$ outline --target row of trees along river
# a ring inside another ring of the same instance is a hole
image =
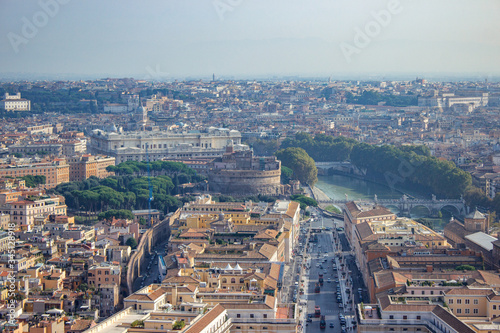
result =
[[[500,215],[500,195],[493,200],[487,198],[481,189],[473,185],[471,175],[457,167],[453,162],[431,156],[429,149],[425,146],[405,146],[397,147],[389,145],[372,145],[359,142],[353,139],[342,137],[336,137],[320,134],[313,136],[307,133],[298,133],[293,137],[285,139],[275,155],[283,161],[283,165],[294,171],[292,176],[312,186],[318,181],[317,171],[310,167],[311,159],[317,162],[325,162],[348,161],[357,167],[366,171],[366,179],[356,181],[358,185],[363,181],[362,187],[371,188],[366,181],[382,184],[388,184],[375,189],[381,193],[374,193],[370,189],[368,193],[357,193],[362,196],[378,194],[379,198],[387,197],[388,192],[399,197],[405,192],[417,197],[428,198],[434,193],[439,199],[463,197],[471,208],[479,207]],[[335,186],[335,181],[320,177],[319,188],[323,187],[328,192],[324,185],[330,182]],[[259,142],[254,142],[255,148],[259,149]],[[272,146],[267,142],[263,142],[266,148]],[[385,194],[381,189],[386,188]]]

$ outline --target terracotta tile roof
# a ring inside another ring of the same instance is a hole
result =
[[[191,293],[195,291],[197,287],[198,286],[193,284],[189,284],[181,287],[178,287],[177,291],[180,293]]]
[[[250,273],[245,276],[245,280],[249,280],[253,279],[260,280],[264,280],[266,277],[267,276],[263,273]]]
[[[265,303],[269,308],[273,308],[274,309],[276,302],[276,298],[272,296],[268,296],[270,295],[266,296],[266,300]]]
[[[381,288],[394,287],[396,284],[396,282],[393,275],[393,273],[394,272],[385,270],[378,272],[374,273],[373,277],[374,279],[375,285],[377,288]]]
[[[356,218],[371,218],[380,216],[393,215],[395,214],[386,208],[382,206],[376,206],[375,208],[368,210],[360,210],[356,204],[355,202],[351,201],[352,202],[347,202],[345,205],[348,210],[353,217]]]
[[[204,238],[208,236],[207,234],[195,232],[184,232],[178,237],[183,238]]]
[[[465,230],[465,226],[458,222],[449,222],[444,228],[444,232],[445,236],[448,233],[452,233],[459,237],[463,239],[464,237],[472,232]]]
[[[126,298],[128,300],[132,300],[151,301],[155,301],[166,293],[166,289],[165,289],[161,287],[153,291],[148,294],[135,294],[131,295]]]
[[[300,208],[300,204],[299,203],[295,201],[291,201],[288,206],[288,208],[285,214],[286,215],[292,218],[294,217],[297,210],[298,209]]]
[[[352,201],[345,203],[346,208],[348,209],[352,216],[356,217],[358,213],[362,211],[360,210],[359,210],[356,204]]]
[[[164,283],[181,284],[199,284],[200,280],[190,276],[173,276],[167,278],[163,281]]]
[[[95,322],[92,320],[77,319],[71,326],[71,330],[74,331],[82,331],[89,328],[93,326],[95,326]]]
[[[422,262],[444,262],[451,263],[459,261],[463,262],[465,261],[470,263],[474,263],[478,261],[478,257],[468,256],[446,256],[406,256],[405,257],[401,256],[393,257],[401,265],[405,265],[417,263]]]
[[[197,232],[202,233],[211,232],[212,230],[205,228],[189,228],[185,231],[188,232],[195,232],[195,233]]]
[[[251,259],[260,260],[269,259],[265,256],[255,251],[250,251],[246,254],[227,254],[229,255],[215,254],[217,253],[211,254],[204,253],[202,254],[198,254],[194,257],[198,260],[213,259],[219,259],[223,258],[225,259],[240,260]]]
[[[391,250],[391,248],[384,244],[380,243],[376,242],[378,241],[374,241],[372,242],[363,244],[363,249],[366,251],[385,251],[387,252]]]
[[[274,246],[268,244],[264,244],[260,249],[258,252],[263,255],[267,258],[269,259],[277,252],[278,248]]]
[[[493,290],[489,289],[479,289],[459,288],[455,288],[451,289],[444,294],[447,296],[454,296],[471,295],[482,296],[480,295],[486,296],[491,294]]]
[[[281,267],[281,265],[275,263],[271,263],[271,265],[269,273],[269,277],[273,278],[273,279],[277,280],[279,279],[279,275]]]
[[[266,289],[277,289],[277,281],[272,278],[268,277],[267,276],[264,280],[264,283],[266,287]]]
[[[484,282],[488,285],[498,287],[500,286],[500,277],[498,273],[488,272],[490,271],[477,270],[479,271],[477,271]]]
[[[201,332],[213,321],[225,311],[227,310],[219,304],[213,308],[209,311],[201,318],[193,324],[188,327],[185,331],[185,333],[197,333]]]
[[[362,240],[364,240],[370,236],[374,235],[373,231],[368,222],[364,222],[356,225],[357,233],[361,239]]]
[[[432,312],[444,321],[458,332],[463,333],[475,333],[475,330],[474,330],[466,324],[460,320],[451,313],[446,310],[440,306],[436,306]]]
[[[257,239],[275,239],[278,233],[278,231],[273,229],[267,229],[265,230],[260,232],[252,238]]]
[[[389,215],[395,215],[391,211],[384,207],[376,207],[375,209],[364,211],[358,214],[357,217],[360,218],[375,217]]]

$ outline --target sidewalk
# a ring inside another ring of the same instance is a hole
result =
[[[317,201],[328,201],[332,199],[317,187],[308,187],[309,189],[309,191],[313,198]]]

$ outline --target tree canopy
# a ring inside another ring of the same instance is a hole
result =
[[[250,146],[253,150],[255,155],[258,156],[268,156],[272,155],[277,151],[279,147],[279,143],[277,139],[265,139],[249,138],[251,139],[247,139],[244,143]]]
[[[354,95],[349,92],[346,95],[346,99],[347,103],[353,104],[372,105],[376,105],[382,101],[385,105],[403,107],[413,105],[418,105],[418,97],[415,95],[402,95],[382,94],[379,92],[371,90],[365,90],[359,95]]]
[[[124,176],[114,176],[103,179],[93,177],[81,182],[70,182],[61,184],[51,191],[64,196],[67,204],[70,209],[92,211],[147,209],[149,196],[149,186],[147,177],[136,177],[129,175]],[[152,208],[157,209],[166,213],[176,209],[182,205],[182,202],[174,196],[175,187],[170,177],[166,176],[150,177],[151,184],[153,189],[153,199],[151,203]]]
[[[101,219],[111,220],[113,217],[117,219],[126,219],[133,220],[134,216],[130,210],[123,210],[125,209],[120,210],[116,210],[112,209],[114,210],[107,210],[109,211],[99,213],[98,217]]]
[[[293,170],[293,176],[297,179],[302,183],[312,186],[317,182],[317,169],[314,161],[307,153],[304,149],[295,147],[290,147],[277,151],[276,154],[277,158],[281,161],[283,165]]]
[[[27,187],[35,187],[39,185],[40,184],[45,184],[46,182],[46,176],[42,175],[27,175],[20,178],[24,180]]]
[[[299,202],[300,205],[302,210],[305,210],[307,206],[317,207],[318,206],[318,202],[314,199],[313,198],[302,195],[292,195],[291,198],[292,202],[293,201]]]
[[[378,146],[357,142],[356,140],[319,134],[313,137],[307,133],[297,133],[295,138],[288,138],[283,142],[282,147],[301,147],[316,161],[330,162],[335,161],[349,161],[357,167],[366,170],[367,176],[385,182],[391,187],[397,184],[416,189],[432,191],[437,196],[452,198],[457,198],[464,194],[471,185],[472,181],[470,174],[460,169],[452,162],[432,157],[427,147],[419,146],[408,146],[398,147],[387,145]]]
[[[125,244],[129,246],[133,249],[137,248],[137,244],[138,245],[136,240],[134,239],[136,238],[131,237],[129,238],[128,238]]]
[[[281,168],[281,183],[284,184],[289,184],[289,183],[293,176],[293,170],[289,168],[282,165]]]

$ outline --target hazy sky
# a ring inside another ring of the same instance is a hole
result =
[[[42,0],[36,1],[0,0],[0,72],[4,76],[18,73],[107,77],[127,77],[159,79],[191,76],[198,77],[210,75],[244,77],[274,75],[333,76],[345,74],[373,74],[388,75],[407,73],[425,75],[435,73],[499,75],[500,71],[500,0],[220,0],[144,0]]]

